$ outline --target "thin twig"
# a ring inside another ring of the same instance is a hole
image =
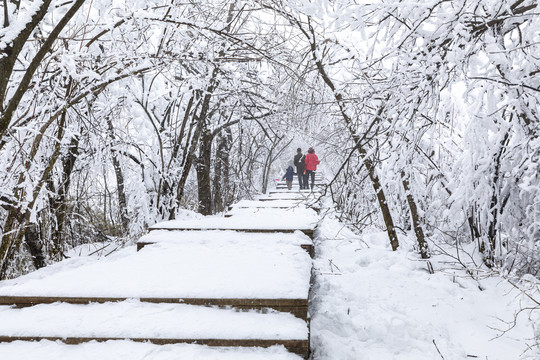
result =
[[[104,249],[110,245],[110,243],[102,247],[101,248],[94,251],[87,256],[90,256]]]
[[[539,306],[540,306],[540,302],[535,299],[530,295],[523,290],[512,282],[511,280],[507,279],[506,279],[508,283],[509,283],[514,287],[520,291],[520,292],[531,300],[536,304]]]
[[[443,360],[444,360],[444,357],[440,351],[435,341],[435,339],[433,339],[433,343],[436,348],[437,351]]]

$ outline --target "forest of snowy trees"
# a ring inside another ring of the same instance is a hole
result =
[[[400,235],[410,231],[416,238],[420,255],[426,259],[441,241],[459,246],[473,242],[483,258],[483,266],[514,275],[540,275],[540,11],[535,0],[437,0],[433,1],[279,0],[226,1],[222,0],[115,0],[1,0],[0,47],[0,279],[14,277],[63,258],[65,250],[85,242],[134,238],[157,221],[173,219],[186,208],[206,215],[222,212],[231,202],[266,191],[272,179],[292,157],[298,144],[314,145],[326,169],[327,190],[343,220],[358,230],[374,225],[386,230],[393,249],[398,248]]]

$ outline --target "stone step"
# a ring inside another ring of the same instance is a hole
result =
[[[279,209],[268,207],[260,207],[252,208],[248,207],[244,208],[233,208],[225,214],[225,218],[230,218],[234,220],[238,218],[245,219],[249,219],[257,217],[270,218],[278,213],[283,215],[283,217],[294,222],[298,221],[296,227],[303,231],[307,235],[312,238],[313,234],[313,231],[310,226],[318,221],[318,214],[316,210],[311,208],[307,208],[303,206],[297,206],[299,207],[294,207]],[[311,254],[313,254],[312,247],[312,241],[306,246],[302,245],[303,248],[307,250]],[[312,219],[312,221],[305,222],[305,219]],[[285,232],[290,232],[290,229],[285,229]],[[285,221],[282,227],[287,224]],[[263,204],[265,202],[259,202]]]
[[[157,304],[161,303],[166,304],[183,304],[221,308],[232,308],[240,310],[256,310],[264,312],[270,309],[277,311],[290,313],[299,318],[305,320],[308,318],[308,299],[245,299],[223,298],[141,298],[103,297],[80,297],[58,296],[0,296],[0,306],[14,306],[20,308],[33,306],[43,304],[51,304],[59,302],[70,304],[85,304],[129,301],[133,300],[137,301]]]
[[[57,340],[71,344],[77,344],[93,341],[111,341],[124,339],[139,342],[147,342],[158,344],[194,343],[216,346],[266,347],[277,345],[284,345],[289,351],[306,357],[309,345],[308,326],[306,322],[289,314],[277,312],[262,313],[237,311],[233,309],[221,309],[181,304],[149,304],[131,300],[126,302],[80,305],[61,303],[45,304],[22,308],[15,308],[8,306],[0,306],[0,342],[22,341]]]
[[[315,176],[315,181],[323,181],[324,179],[322,176],[318,175]],[[292,182],[294,183],[292,184],[298,184],[298,177],[299,176],[295,175]],[[275,182],[277,184],[286,184],[286,180],[282,180],[280,179]],[[311,181],[311,178],[307,179],[310,181]]]
[[[224,231],[229,230],[248,233],[293,233],[296,231],[301,231],[313,240],[314,230],[318,220],[316,216],[301,218],[283,217],[279,211],[272,213],[268,213],[258,221],[254,221],[254,215],[237,216],[227,218],[221,217],[217,217],[192,220],[176,220],[157,223],[149,228],[150,231],[160,230],[179,231],[198,231],[211,230]]]
[[[263,235],[273,236],[278,235],[286,242],[287,237],[295,235],[296,230],[287,230],[279,232],[263,230],[263,231],[244,230],[216,229],[208,229],[204,230],[200,229],[182,229],[175,231],[175,229],[160,230],[168,232],[172,235],[177,234],[179,238],[178,241],[182,241],[182,237],[187,237],[185,233],[204,233],[208,231],[211,231],[215,233],[226,232],[247,233],[244,235],[248,235],[254,238],[253,241],[257,241],[256,239]],[[300,230],[306,237],[306,239],[301,241],[295,240],[291,241],[289,244],[295,243],[307,252],[312,259],[314,256],[313,237],[314,231],[310,229],[305,229],[304,231]],[[161,242],[154,236],[149,236],[155,234],[158,230],[154,230],[148,235],[141,237],[136,244],[138,252],[146,246]],[[224,216],[229,218],[233,216],[233,214],[226,215]]]
[[[261,252],[272,254],[272,252],[268,252],[269,247],[275,248],[281,244],[288,246],[294,246],[313,245],[313,241],[307,236],[300,231],[292,231],[294,229],[288,229],[291,231],[277,233],[273,231],[261,232],[238,231],[229,229],[225,230],[215,229],[208,229],[204,230],[200,229],[183,231],[169,228],[163,230],[155,229],[140,238],[137,242],[138,251],[145,245],[159,243],[176,244],[180,245],[187,242],[199,242],[207,244],[212,243],[217,247],[221,247],[231,242],[238,244],[246,243],[241,247],[250,246],[256,246],[260,247]],[[280,256],[283,256],[283,249],[280,249]],[[260,253],[255,256],[261,256]]]
[[[273,234],[282,233],[293,233],[297,231],[300,231],[306,235],[312,240],[314,236],[314,228],[278,228],[280,227],[272,228],[258,228],[236,227],[213,227],[209,228],[205,227],[158,227],[151,227],[150,231],[158,230],[177,231],[204,231],[208,230],[225,231],[229,230],[241,232],[252,233],[275,233]],[[137,242],[139,249],[150,243],[143,242]]]
[[[270,202],[266,202],[258,200],[242,200],[229,206],[229,210],[232,210],[234,208],[275,208],[286,209],[298,207],[303,207],[312,208],[319,205],[318,203],[309,199],[274,199],[275,201]]]
[[[304,357],[288,352],[283,346],[272,346],[267,348],[257,347],[224,347],[182,343],[161,345],[148,342],[137,342],[126,340],[111,340],[104,342],[92,342],[73,345],[55,341],[43,340],[39,341],[19,341],[0,343],[0,359],[7,360],[24,360],[28,359],[51,360],[73,360],[88,359],[111,360],[127,359],[132,360],[158,360],[187,359],[196,360],[200,359],[212,360],[300,360]]]
[[[317,180],[314,184],[315,188],[316,187],[322,188],[326,186],[326,184],[322,182],[318,181]],[[282,184],[278,183],[275,188],[280,189],[288,189],[288,187],[286,184]],[[299,185],[295,183],[293,183],[291,189],[294,190],[294,189],[299,190]]]
[[[295,189],[288,190],[287,188],[281,189],[277,188],[269,191],[268,194],[283,194],[298,193],[307,195],[313,193],[316,195],[320,195],[322,193],[317,189],[312,189],[314,190],[309,189],[297,190],[299,189],[293,190]]]
[[[297,206],[285,207],[278,209],[270,206],[250,207],[232,207],[225,215],[241,217],[242,216],[259,216],[266,217],[273,216],[277,213],[283,213],[284,217],[295,217],[302,220],[299,221],[306,223],[304,219],[312,219],[316,222],[318,216],[315,210],[302,205]],[[268,204],[270,203],[258,202],[262,205]]]
[[[274,346],[282,346],[291,353],[299,355],[304,359],[308,359],[309,349],[309,340],[286,340],[274,339],[270,340],[264,339],[202,339],[198,338],[192,339],[170,339],[156,338],[110,337],[80,337],[38,336],[0,336],[0,343],[13,342],[33,342],[44,341],[61,342],[68,345],[77,345],[94,342],[127,341],[142,343],[148,343],[158,345],[185,344],[192,344],[203,345],[213,347],[228,347],[226,348],[241,347],[268,348]]]
[[[284,181],[280,181],[275,183],[276,187],[287,187],[287,183]],[[317,185],[323,185],[325,182],[325,180],[316,178],[314,184]],[[292,184],[293,189],[294,187],[298,188],[299,187],[299,183],[297,181],[293,181]],[[311,184],[311,180],[307,183]]]
[[[311,243],[311,239],[300,233],[275,235],[209,231],[189,232],[160,231],[156,230],[140,239],[156,244],[138,252],[132,246],[105,258],[89,257],[65,260],[16,279],[0,282],[0,296],[2,304],[16,304],[51,303],[57,300],[72,303],[106,302],[127,299],[140,299],[146,303],[186,303],[196,305],[231,307],[242,309],[259,309],[272,308],[279,311],[292,313],[299,318],[307,319],[307,301],[309,294],[312,260],[299,245]]]
[[[314,248],[312,243],[308,244],[300,244],[300,247],[306,251],[310,256],[312,258],[314,258],[315,252],[314,253]],[[145,246],[155,244],[155,242],[139,241],[137,243],[137,251],[139,251],[145,247]],[[310,230],[306,230],[302,232],[312,239],[313,237],[313,231]],[[197,229],[193,230],[187,230],[190,231],[200,231]],[[272,232],[268,231],[266,232],[261,232],[264,233],[274,233]],[[284,232],[287,233],[293,233],[290,231],[288,232]]]
[[[283,192],[268,194],[260,197],[256,200],[262,201],[281,200],[295,200],[302,201],[302,200],[311,202],[319,200],[320,194],[309,191],[305,192],[293,191],[283,191]]]

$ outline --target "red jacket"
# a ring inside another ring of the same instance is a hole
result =
[[[316,169],[317,165],[321,162],[318,159],[317,155],[314,153],[307,153],[305,157],[305,170],[309,170],[316,171]]]

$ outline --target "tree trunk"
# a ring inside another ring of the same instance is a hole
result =
[[[184,112],[184,114],[178,135],[175,139],[172,152],[167,167],[166,173],[169,174],[169,179],[165,182],[163,191],[164,191],[163,197],[167,200],[166,205],[167,203],[168,220],[175,220],[176,211],[178,204],[177,202],[178,194],[174,192],[180,190],[178,183],[182,180],[178,177],[178,173],[186,163],[187,156],[189,151],[189,144],[193,129],[193,121],[190,122],[193,114],[192,109],[194,104],[195,96],[193,93]],[[183,151],[183,157],[181,162],[178,158],[181,148]],[[188,123],[190,127],[186,130]]]
[[[27,226],[25,233],[25,241],[32,257],[33,263],[36,269],[38,269],[46,266],[46,260],[44,251],[43,247],[43,243],[39,229],[38,224],[32,223]]]
[[[369,176],[374,190],[377,196],[378,202],[383,216],[383,220],[385,224],[390,243],[393,251],[396,251],[399,246],[399,243],[393,222],[393,219],[379,178],[375,172],[375,169],[370,159],[366,158],[363,149],[358,151],[362,154],[364,154],[363,161],[365,166],[368,171]]]
[[[212,204],[211,172],[211,163],[212,143],[213,137],[211,132],[206,127],[202,133],[199,145],[199,154],[196,168],[198,189],[198,212],[204,215],[210,215],[213,213]]]
[[[47,0],[42,3],[40,7],[33,15],[25,27],[11,43],[11,47],[2,51],[6,56],[0,56],[0,88],[0,140],[2,139],[24,95],[27,91],[30,85],[34,74],[42,63],[42,61],[48,53],[61,32],[83,4],[86,0],[75,0],[69,9],[55,26],[33,58],[31,59],[19,84],[19,85],[4,109],[4,105],[8,82],[19,54],[23,48],[32,32],[36,28],[46,15],[51,1]]]
[[[60,260],[63,255],[64,230],[69,209],[68,208],[68,197],[71,181],[71,176],[78,156],[79,142],[79,136],[74,136],[71,141],[66,155],[62,159],[62,167],[63,171],[60,177],[60,182],[56,191],[51,180],[50,191],[53,193],[50,197],[49,202],[52,213],[55,216],[56,226],[51,232],[53,247],[53,256]]]
[[[127,208],[127,199],[125,191],[125,187],[124,176],[118,156],[118,152],[111,152],[111,157],[116,179],[117,184],[118,198],[118,203],[121,221],[122,229],[122,233],[125,234],[129,231],[129,220]],[[110,139],[114,142],[115,140],[114,130],[111,118],[107,116],[107,121]]]
[[[0,57],[0,112],[4,111],[3,107],[8,86],[16,61],[25,44],[34,30],[46,15],[52,0],[44,0],[37,10],[25,25],[25,26],[12,41],[8,43],[2,51],[3,56]],[[8,13],[7,4],[4,2],[4,24],[8,21],[7,17]],[[1,133],[4,127],[0,127],[0,133]]]
[[[17,249],[18,249],[24,235],[24,228],[18,228],[17,225],[23,221],[22,216],[17,209],[13,209],[8,212],[8,215],[4,224],[3,233],[0,245],[0,280],[3,280],[7,278],[9,267]],[[17,219],[17,214],[18,216],[21,219]]]
[[[199,212],[204,215],[209,215],[213,213],[212,204],[211,169],[211,158],[212,152],[211,148],[214,135],[208,127],[209,121],[211,117],[210,103],[215,91],[221,82],[218,76],[220,72],[219,62],[215,62],[211,77],[202,103],[201,110],[197,118],[202,127],[201,136],[199,147],[199,154],[196,167],[198,184],[198,196]],[[224,30],[229,33],[234,14],[235,2],[231,2],[229,5],[227,19],[227,25]],[[225,53],[224,42],[219,53],[218,59],[224,57]]]
[[[226,131],[227,145],[227,150],[224,155],[223,162],[223,186],[224,190],[223,194],[224,204],[224,208],[228,208],[233,202],[234,194],[235,193],[234,188],[231,188],[230,183],[230,169],[231,171],[230,162],[230,151],[232,146],[233,140],[231,129],[227,127]]]
[[[220,133],[217,140],[216,158],[214,167],[213,194],[213,207],[215,212],[223,212],[229,204],[229,165],[230,152],[232,137],[231,131],[228,127],[224,129],[224,133]]]
[[[309,22],[309,34],[303,27],[301,23],[297,21],[297,24],[310,43],[311,54],[316,65],[319,74],[323,81],[332,91],[334,98],[347,127],[363,160],[367,170],[379,203],[386,229],[392,249],[397,250],[399,243],[389,206],[379,178],[372,160],[368,158],[367,153],[361,143],[361,138],[354,127],[354,122],[347,113],[345,103],[342,95],[336,88],[332,80],[326,71],[321,59],[318,55],[315,33]]]
[[[262,187],[262,193],[265,194],[267,193],[271,166],[272,165],[272,161],[273,147],[269,150],[269,152],[265,161],[263,170]]]
[[[197,128],[194,135],[199,142],[199,155],[196,160],[197,164],[196,168],[198,184],[199,206],[199,212],[204,215],[210,215],[212,212],[211,205],[212,203],[210,177],[211,146],[213,138],[211,131],[208,128],[208,120],[210,109],[210,105],[213,93],[219,83],[218,77],[219,69],[217,66],[213,69],[210,81],[203,99],[200,112],[196,117],[197,124]]]
[[[184,159],[183,163],[182,172],[180,179],[177,185],[176,200],[175,208],[171,210],[169,220],[173,220],[175,217],[176,209],[180,208],[181,202],[183,197],[185,186],[195,158],[195,152],[198,146],[202,129],[202,124],[195,119],[194,122],[196,122],[195,129],[188,149],[184,155]]]
[[[414,198],[410,190],[409,182],[406,175],[403,170],[401,173],[402,180],[402,184],[405,191],[407,200],[409,207],[414,230],[422,259],[426,259],[430,258],[429,251],[425,238],[423,230],[421,225],[420,218]]]
[[[3,229],[2,241],[0,245],[0,280],[4,279],[7,274],[9,267],[14,255],[24,238],[26,229],[30,221],[32,211],[38,198],[40,192],[47,182],[61,152],[61,144],[64,134],[66,118],[66,113],[64,109],[59,119],[57,135],[54,144],[54,149],[48,160],[45,162],[43,171],[36,184],[32,189],[32,194],[27,194],[23,189],[22,185],[26,179],[26,172],[20,172],[15,194],[18,204],[12,206],[8,212]],[[32,144],[28,159],[26,160],[25,165],[27,171],[31,168],[37,156],[39,147],[48,128],[53,122],[52,120],[45,123],[39,130]],[[30,197],[30,201],[26,203],[27,197]],[[24,209],[21,204],[25,204]]]
[[[488,238],[487,249],[485,246],[480,249],[484,254],[484,263],[490,268],[495,265],[495,253],[497,246],[497,232],[499,216],[503,212],[503,208],[501,204],[499,191],[500,187],[500,174],[501,160],[503,155],[506,151],[506,147],[509,140],[509,131],[507,131],[500,143],[500,147],[494,159],[494,170],[492,182],[492,193],[490,205],[491,220],[488,225],[487,240]]]

